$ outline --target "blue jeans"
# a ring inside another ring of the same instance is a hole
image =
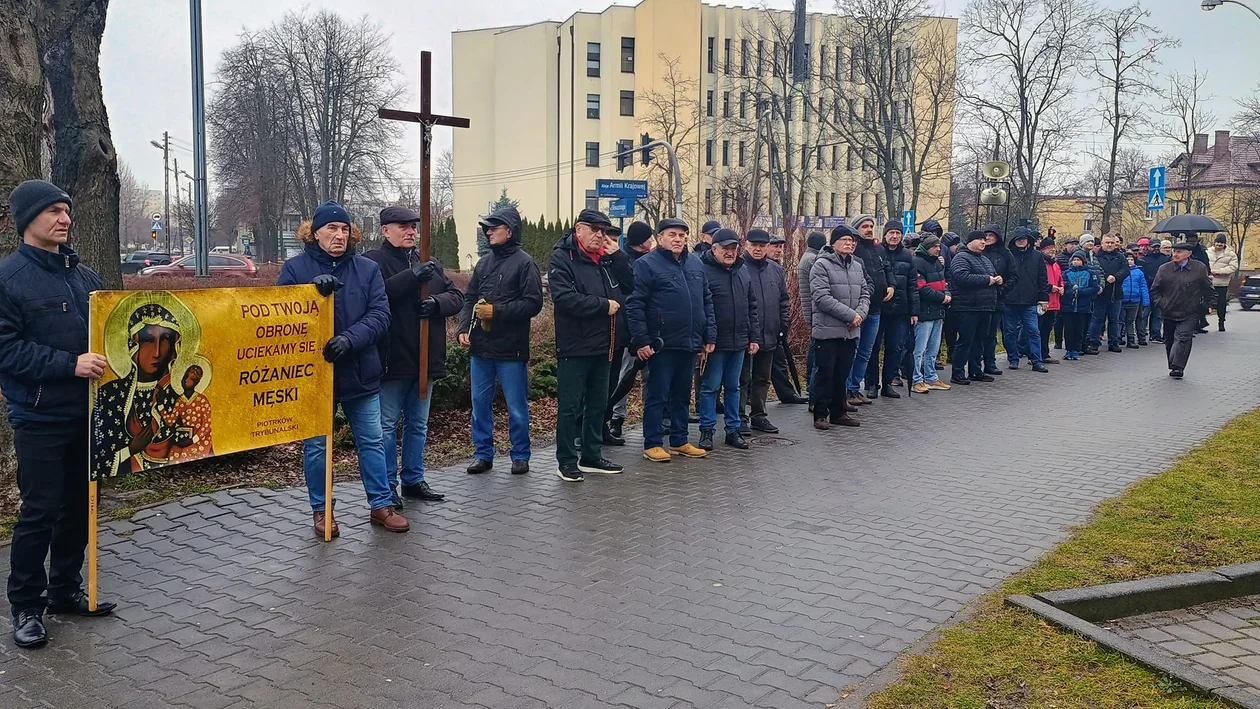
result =
[[[1162,310],[1152,302],[1148,312],[1149,322],[1149,337],[1163,339],[1162,328]]]
[[[897,377],[905,355],[907,343],[911,329],[909,316],[899,316],[891,315],[882,318],[883,334],[883,370],[880,383],[883,388],[891,387],[893,379]]]
[[[643,420],[644,450],[662,446],[664,438],[663,415],[667,405],[670,412],[670,422],[669,441],[671,446],[682,446],[688,442],[688,414],[691,396],[692,377],[695,369],[696,353],[680,350],[663,350],[650,357],[648,368],[651,372],[645,385],[646,393]],[[735,414],[740,414],[737,407]],[[734,388],[738,389],[738,381]]]
[[[852,394],[859,391],[868,366],[879,329],[880,319],[880,313],[873,313],[863,320],[860,330],[859,340],[855,357],[846,385],[848,392]]]
[[[380,396],[381,420],[384,439],[385,462],[390,488],[399,485],[400,475],[398,460],[398,426],[400,417],[403,421],[401,482],[405,485],[417,485],[424,481],[424,452],[427,440],[429,412],[434,382],[429,382],[428,397],[420,399],[418,378],[383,380]]]
[[[913,379],[913,384],[928,383],[939,381],[935,364],[939,353],[944,320],[920,321],[915,326],[914,366]]]
[[[373,509],[393,506],[392,491],[388,483],[381,420],[380,395],[373,395],[352,400],[339,402],[354,437],[362,480],[369,505]],[[303,441],[303,466],[310,503],[313,511],[325,510],[326,436],[317,436]]]
[[[1021,357],[1026,354],[1033,365],[1043,363],[1039,316],[1036,305],[1008,305],[1004,312],[1002,325],[1004,342],[1008,361],[1011,365],[1018,365]]]
[[[745,354],[744,350],[725,350],[710,352],[704,372],[697,405],[699,421],[699,428],[703,431],[715,431],[717,423],[716,412],[718,388],[724,389],[724,408],[725,430],[728,434],[737,432],[741,424],[741,403],[740,380]]]
[[[1121,317],[1123,305],[1122,301],[1112,301],[1110,296],[1102,296],[1095,299],[1088,334],[1088,343],[1097,348],[1101,346],[1101,337],[1104,323],[1107,329],[1108,344],[1114,346],[1123,345],[1124,333]]]
[[[472,432],[476,459],[493,461],[495,454],[493,435],[494,425],[493,406],[497,383],[502,388],[509,415],[510,456],[512,460],[529,460],[531,455],[528,397],[529,384],[526,362],[514,360],[500,360],[472,357],[470,361],[470,373],[472,401]]]

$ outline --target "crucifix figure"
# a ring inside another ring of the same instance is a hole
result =
[[[420,203],[419,248],[419,258],[423,263],[431,259],[431,166],[432,130],[435,125],[449,126],[455,128],[469,128],[470,119],[434,114],[431,109],[431,87],[432,57],[430,51],[422,51],[421,56],[421,82],[420,93],[421,111],[417,112],[380,108],[378,114],[381,119],[420,123],[422,128],[421,187]],[[419,392],[422,399],[428,397],[429,319],[425,317],[420,324],[419,363]],[[421,284],[420,296],[421,300],[429,297],[429,283]]]

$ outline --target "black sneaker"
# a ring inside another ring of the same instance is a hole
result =
[[[870,387],[865,390],[864,394],[866,398],[873,401],[878,398],[879,394],[878,387]]]
[[[714,431],[708,430],[701,430],[697,446],[699,448],[706,451],[712,451],[714,446],[713,440],[714,436]]]
[[[583,472],[579,468],[577,464],[569,463],[559,467],[556,474],[563,480],[570,482],[580,482],[584,480]]]
[[[580,471],[585,473],[600,474],[618,474],[623,472],[624,468],[621,466],[601,457],[601,458],[593,460],[587,459],[580,459],[577,466]]]
[[[623,418],[614,417],[609,424],[609,431],[615,438],[624,438],[623,430],[624,422]]]
[[[885,398],[899,399],[902,396],[897,392],[890,386],[885,386],[881,391],[880,395]],[[837,422],[833,421],[831,423],[835,424]]]
[[[983,371],[985,375],[995,376],[999,376],[1003,375],[1003,371],[996,367],[996,365],[991,365],[985,367]]]
[[[618,446],[624,446],[626,442],[624,438],[618,435],[614,435],[611,425],[605,425],[602,439],[603,445]]]
[[[1128,343],[1126,346],[1127,349],[1140,349],[1139,345],[1135,343]]]
[[[475,459],[471,465],[469,465],[466,472],[469,474],[481,474],[489,471],[492,469],[493,465],[490,460],[480,459]]]
[[[987,374],[981,374],[979,375],[971,375],[970,380],[980,382],[994,382],[995,378]]]
[[[510,471],[514,475],[528,474],[529,470],[529,461],[524,459],[519,460],[513,460]]]
[[[953,384],[965,386],[971,384],[970,380],[964,377],[955,376],[951,376],[950,382]]]
[[[1042,364],[1035,364],[1031,367],[1033,371],[1039,373],[1049,373],[1049,369]]]
[[[751,423],[751,429],[755,431],[772,434],[777,434],[780,430],[765,418],[760,418],[758,419],[754,419]]]
[[[1122,353],[1124,349],[1117,345],[1109,345],[1108,351],[1112,353]]]
[[[1174,369],[1169,372],[1169,376],[1177,379],[1181,379],[1184,375],[1184,371],[1180,369]]]
[[[401,489],[401,493],[404,498],[413,498],[425,501],[435,502],[444,501],[445,496],[432,490],[427,481],[422,481],[415,485],[402,484]]]
[[[750,445],[746,439],[737,432],[726,434],[725,441],[726,445],[742,450],[746,450],[750,448]]]
[[[747,420],[741,421],[741,425],[737,432],[743,436],[748,436],[752,434],[752,429]]]

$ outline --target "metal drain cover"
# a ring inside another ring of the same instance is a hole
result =
[[[798,441],[779,436],[763,436],[751,437],[750,444],[757,446],[786,446],[795,445]]]

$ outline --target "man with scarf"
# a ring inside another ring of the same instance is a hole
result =
[[[459,343],[470,348],[470,375],[472,395],[472,430],[475,460],[467,469],[467,474],[483,474],[492,469],[495,454],[493,406],[497,384],[502,388],[509,415],[511,474],[528,474],[531,451],[528,398],[528,372],[530,323],[543,307],[542,281],[536,262],[521,248],[521,217],[514,207],[504,207],[485,217],[480,224],[490,244],[490,253],[477,262],[466,289],[459,324]]]
[[[296,236],[306,244],[303,253],[284,262],[277,285],[313,284],[324,298],[343,290],[334,300],[334,336],[324,345],[323,358],[334,365],[334,405],[340,404],[354,437],[362,480],[370,509],[370,523],[392,532],[408,532],[410,523],[396,510],[386,468],[380,401],[381,379],[384,371],[378,343],[387,336],[390,322],[389,302],[380,268],[374,261],[354,253],[362,235],[345,209],[333,200],[318,206],[310,222],[300,225]],[[316,536],[324,540],[326,525],[325,508],[334,502],[325,499],[326,436],[316,436],[303,442],[303,465]],[[334,522],[331,536],[339,536],[339,526]]]
[[[435,381],[446,376],[446,319],[458,314],[463,304],[463,294],[445,274],[442,264],[435,260],[421,261],[416,250],[416,225],[421,217],[406,207],[392,206],[380,211],[381,232],[384,239],[382,246],[363,254],[381,267],[392,318],[388,334],[380,343],[381,356],[385,366],[381,392],[381,412],[387,472],[395,506],[403,508],[403,497],[432,502],[442,501],[444,496],[432,490],[425,478],[424,461],[431,397]],[[427,373],[429,389],[422,395],[419,389],[419,356],[421,323],[429,319]],[[400,472],[398,457],[398,427],[402,421],[402,463]],[[429,287],[429,296],[421,300],[421,288],[426,282]]]
[[[13,640],[19,648],[41,648],[49,638],[43,619],[45,612],[85,616],[111,614],[117,604],[100,603],[90,612],[81,574],[87,542],[89,441],[89,382],[105,374],[106,357],[88,350],[89,293],[104,287],[98,275],[79,261],[79,257],[67,244],[72,223],[70,196],[48,181],[32,180],[19,184],[9,195],[10,215],[20,242],[13,253],[0,262],[0,377],[16,455],[16,480],[21,503],[12,538],[7,593],[13,621]]]
[[[618,351],[618,317],[625,295],[614,273],[606,232],[615,230],[607,216],[596,210],[586,209],[579,214],[572,230],[557,242],[549,259],[548,286],[554,306],[558,393],[557,446],[558,476],[566,482],[582,482],[585,473],[619,474],[624,468],[602,457],[603,425],[608,399],[609,370]],[[580,456],[574,440],[581,436]]]

